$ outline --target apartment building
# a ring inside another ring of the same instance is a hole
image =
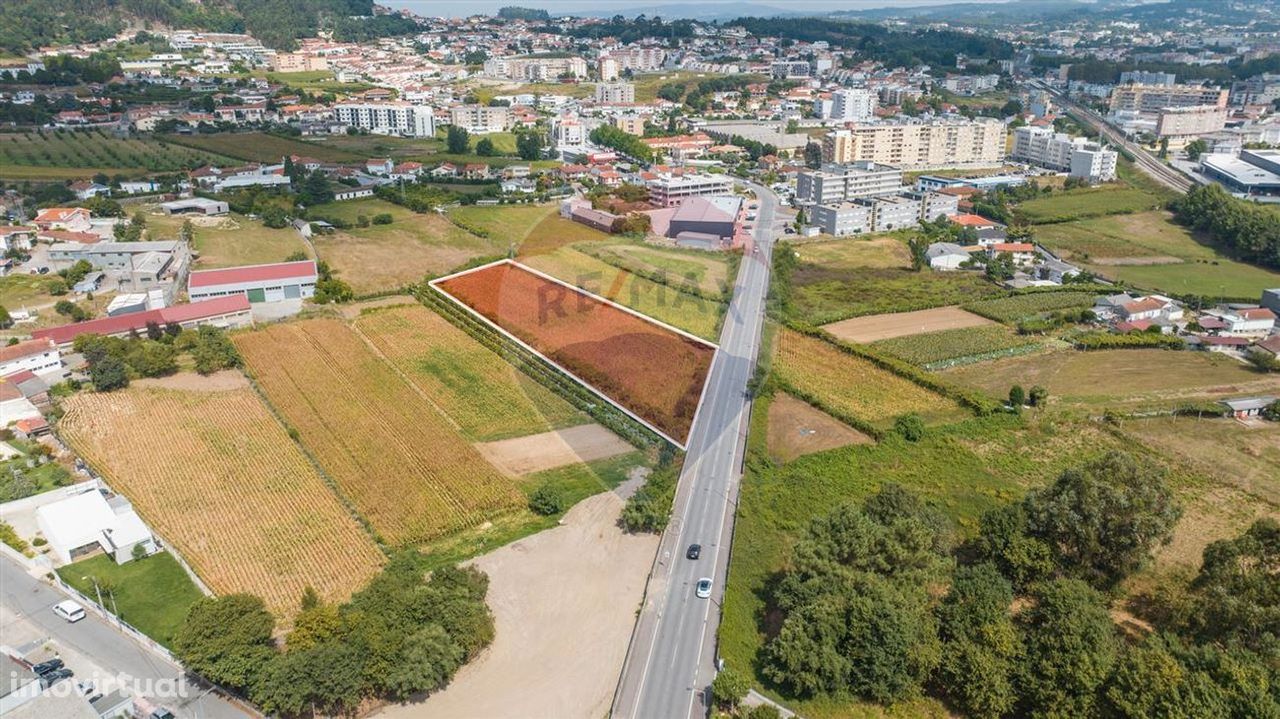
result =
[[[1225,107],[1214,105],[1203,105],[1199,106],[1173,107],[1162,109],[1159,113],[1156,126],[1157,137],[1189,140],[1199,136],[1218,132],[1224,129],[1227,117],[1227,111]]]
[[[577,79],[587,78],[588,70],[586,61],[580,57],[573,56],[565,57],[535,56],[531,55],[487,59],[484,64],[484,74],[491,77],[532,82],[542,82],[551,81],[567,76]]]
[[[1014,159],[1050,169],[1067,172],[1073,177],[1079,177],[1092,183],[1109,181],[1115,178],[1116,153],[1084,138],[1074,138],[1064,133],[1055,133],[1051,128],[1026,126],[1015,129],[1013,149],[1011,155]]]
[[[606,82],[616,79],[623,71],[630,70],[634,72],[651,72],[661,69],[666,59],[666,51],[658,47],[630,47],[626,48],[610,50],[599,58],[598,66],[600,71],[601,80]]]
[[[668,175],[664,174],[657,177],[647,183],[650,195],[650,202],[656,206],[665,207],[679,206],[684,200],[693,197],[720,195],[729,195],[733,193],[733,179],[720,175],[698,174]]]
[[[580,119],[575,115],[555,117],[552,121],[552,139],[555,146],[559,148],[577,148],[584,145],[588,136],[588,131]]]
[[[342,103],[334,106],[334,115],[338,122],[348,126],[366,130],[374,134],[397,135],[409,137],[432,137],[435,133],[434,111],[431,107],[423,105],[414,105],[404,102],[363,102],[361,103]]]
[[[505,131],[511,127],[511,117],[509,108],[500,106],[468,105],[459,105],[450,109],[450,120],[453,125],[460,127],[473,134],[485,134]]]
[[[1228,97],[1228,91],[1224,89],[1191,85],[1134,85],[1116,86],[1112,92],[1110,103],[1111,113],[1136,112],[1142,114],[1156,115],[1165,108],[1211,105],[1225,108]]]
[[[632,83],[618,82],[603,82],[597,84],[595,90],[595,98],[598,103],[609,104],[633,104],[635,100],[635,87]]]
[[[799,79],[811,77],[811,64],[806,60],[783,60],[771,62],[771,73],[774,78],[779,79]]]
[[[616,115],[611,118],[613,126],[629,134],[639,136],[643,136],[646,121],[645,117],[638,115]]]
[[[892,194],[902,190],[902,171],[898,168],[869,161],[863,161],[840,165],[826,165],[820,170],[807,170],[797,174],[796,200],[802,204],[827,204],[865,197]]]
[[[809,209],[811,224],[820,228],[823,233],[835,236],[843,236],[859,234],[866,232],[880,232],[917,226],[920,222],[957,214],[959,197],[933,192],[907,192],[889,195],[860,198],[815,205]]]
[[[972,120],[943,120],[890,123],[866,123],[828,133],[822,140],[822,155],[824,162],[841,163],[868,161],[908,169],[964,165],[992,165],[1001,162],[1004,156],[1005,126],[993,118]]]
[[[826,119],[841,121],[864,121],[873,118],[878,104],[877,94],[865,89],[846,88],[833,92],[829,102],[823,102],[821,115]]]
[[[1151,86],[1162,86],[1166,87],[1173,86],[1176,81],[1176,76],[1172,73],[1145,71],[1126,71],[1121,73],[1119,83],[1123,85],[1133,84]]]
[[[947,75],[941,83],[947,91],[957,94],[971,96],[995,89],[999,82],[999,75],[991,74],[983,75]]]

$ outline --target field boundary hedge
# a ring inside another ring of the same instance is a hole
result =
[[[983,393],[959,387],[931,375],[924,370],[902,360],[882,354],[865,346],[843,342],[822,328],[800,323],[787,323],[789,329],[824,341],[851,355],[868,361],[880,368],[922,387],[955,401],[980,416],[994,414],[1002,405]]]
[[[813,406],[830,415],[845,424],[871,437],[877,441],[881,441],[886,435],[887,431],[853,415],[845,412],[828,403],[820,396],[803,390],[781,378],[775,373],[770,377],[770,381],[776,389],[781,390]]]
[[[1186,344],[1182,338],[1175,335],[1170,335],[1142,332],[1133,332],[1125,334],[1118,334],[1106,332],[1093,332],[1076,336],[1070,340],[1076,349],[1084,351],[1111,349],[1155,348],[1184,349]]]
[[[424,283],[415,288],[412,293],[423,304],[465,332],[481,344],[505,359],[516,368],[601,424],[641,449],[667,444],[660,436],[611,405],[534,353],[529,351],[469,314],[445,297],[442,291]]]

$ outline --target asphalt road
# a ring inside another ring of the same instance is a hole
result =
[[[0,644],[22,644],[34,636],[52,638],[62,652],[84,658],[79,665],[68,660],[67,664],[76,674],[75,681],[92,680],[99,687],[110,681],[123,680],[128,693],[153,697],[180,717],[196,719],[244,719],[253,715],[190,682],[186,684],[185,697],[165,696],[184,673],[179,666],[144,648],[93,613],[72,625],[53,614],[51,607],[67,597],[49,585],[31,576],[11,558],[0,554],[0,606],[3,610],[0,626]]]
[[[752,240],[741,265],[708,383],[688,441],[684,467],[678,485],[671,522],[661,542],[613,706],[612,716],[627,719],[670,719],[708,716],[709,687],[715,675],[716,637],[725,582],[750,405],[746,390],[754,371],[762,332],[777,200],[767,189],[753,185],[760,202]],[[696,598],[695,585],[701,577],[712,577],[714,584],[711,599]],[[696,542],[704,547],[699,560],[685,559],[686,548]]]

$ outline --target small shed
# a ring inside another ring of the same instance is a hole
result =
[[[1264,409],[1277,401],[1275,396],[1256,396],[1236,399],[1223,400],[1219,403],[1225,407],[1228,416],[1238,419],[1245,419],[1261,415]]]

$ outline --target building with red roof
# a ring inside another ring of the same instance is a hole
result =
[[[61,348],[68,348],[78,336],[86,334],[123,337],[135,332],[144,333],[149,322],[164,326],[172,324],[187,328],[210,325],[229,329],[252,325],[251,305],[244,294],[236,294],[187,304],[109,317],[32,331],[33,338],[51,340]]]
[[[316,263],[312,260],[244,266],[191,272],[188,279],[188,295],[192,301],[235,295],[244,296],[252,303],[280,302],[287,300],[302,300],[314,296],[318,275]]]

